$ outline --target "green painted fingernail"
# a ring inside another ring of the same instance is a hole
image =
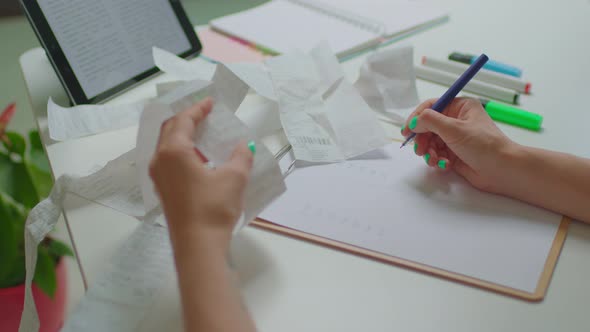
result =
[[[409,129],[412,130],[416,128],[418,119],[417,117],[413,117],[410,122],[409,125]]]
[[[428,153],[424,155],[424,159],[428,165],[429,161],[430,157],[431,157],[429,153]]]
[[[439,160],[438,165],[439,168],[442,169],[446,169],[447,165],[447,161],[445,160]]]
[[[414,152],[417,152],[418,146],[418,144],[416,143],[414,143]]]
[[[251,141],[248,143],[248,147],[254,156],[256,153],[256,145],[255,141]]]
[[[402,127],[400,133],[401,131],[402,135],[405,129],[405,125],[403,126]]]

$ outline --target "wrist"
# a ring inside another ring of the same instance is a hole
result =
[[[218,254],[222,256],[226,255],[229,249],[229,243],[231,235],[224,231],[199,222],[191,221],[189,222],[177,223],[173,222],[168,224],[171,242],[175,252],[199,253],[204,252],[211,254]]]
[[[494,181],[494,185],[491,191],[497,194],[508,196],[513,196],[515,192],[524,185],[526,184],[527,171],[530,160],[528,149],[527,147],[514,142],[511,142],[501,149],[500,148],[498,165],[499,171],[499,178]]]

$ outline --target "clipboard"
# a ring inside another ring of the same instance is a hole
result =
[[[412,270],[421,273],[460,283],[472,287],[478,288],[511,297],[531,302],[539,302],[543,300],[547,292],[557,261],[566,238],[571,219],[563,216],[560,222],[547,255],[543,269],[537,281],[535,289],[532,293],[507,286],[439,268],[375,251],[340,241],[334,240],[324,237],[274,223],[269,220],[258,218],[249,224],[257,228],[276,233],[323,246],[380,262]]]
[[[401,258],[395,257],[342,242],[333,240],[276,224],[270,221],[265,220],[258,218],[250,224],[259,229],[273,232],[341,251],[380,262],[412,270],[417,272],[442,278],[447,280],[490,291],[500,294],[531,302],[539,302],[543,300],[546,294],[554,270],[566,237],[571,220],[567,217],[563,217],[560,223],[545,263],[544,268],[537,283],[535,291],[531,293],[464,275],[437,268]]]

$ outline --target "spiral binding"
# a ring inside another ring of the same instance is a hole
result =
[[[371,20],[363,17],[334,7],[319,3],[318,1],[308,0],[285,0],[304,7],[314,11],[319,12],[325,15],[333,17],[346,22],[364,30],[372,32],[384,38],[386,31],[386,25],[380,22]]]

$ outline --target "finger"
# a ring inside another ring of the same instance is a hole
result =
[[[189,108],[178,114],[180,115],[184,115],[192,119],[193,124],[195,127],[212,111],[213,101],[211,97],[208,97],[203,100],[195,104]]]
[[[480,103],[477,99],[466,97],[457,97],[451,101],[451,103],[440,113],[452,118],[459,118],[463,113],[463,116],[470,116],[474,112],[467,112],[478,107],[483,110]],[[403,136],[408,137],[413,131],[408,127],[414,117],[418,117],[428,109],[432,109],[437,99],[430,99],[425,101],[417,107],[415,111],[410,114],[407,119],[401,130]]]
[[[435,111],[430,109],[426,109],[417,116],[411,119],[408,126],[410,130],[416,133],[426,133],[430,132],[436,134],[446,142],[456,135],[459,129],[459,125],[460,121],[456,119],[448,117]]]
[[[438,154],[436,150],[432,148],[429,148],[423,156],[423,158],[426,164],[431,167],[435,166],[438,160]]]
[[[431,167],[437,168],[438,170],[446,172],[452,169],[453,164],[448,156],[446,149],[437,149],[431,147],[423,156],[424,159],[428,166]]]
[[[447,144],[438,136],[433,134],[432,133],[433,137],[431,141],[430,146],[436,149],[441,157],[446,157],[448,156],[448,152],[449,150]]]
[[[431,108],[434,103],[435,103],[437,99],[429,99],[417,106],[416,110],[411,113],[406,120],[406,123],[402,126],[401,130],[401,134],[405,137],[406,137],[412,133],[412,131],[409,127],[409,124],[410,120],[417,116],[418,116],[425,110]]]
[[[431,133],[422,133],[424,134],[420,134],[416,135],[414,142],[414,152],[419,156],[423,156],[429,149],[431,145],[432,135]]]
[[[234,176],[237,177],[238,183],[242,183],[245,185],[249,179],[254,159],[253,153],[249,147],[247,143],[242,141],[238,145],[234,150],[228,162],[226,162],[223,166],[219,168],[220,172],[225,173],[230,176]]]
[[[435,167],[441,171],[446,172],[450,171],[451,170],[453,165],[449,159],[445,157],[440,157],[439,155],[439,159],[435,162]]]
[[[159,140],[159,145],[176,145],[180,144],[187,145],[192,142],[193,136],[197,126],[210,112],[212,108],[212,101],[210,97],[177,114],[163,123]]]

